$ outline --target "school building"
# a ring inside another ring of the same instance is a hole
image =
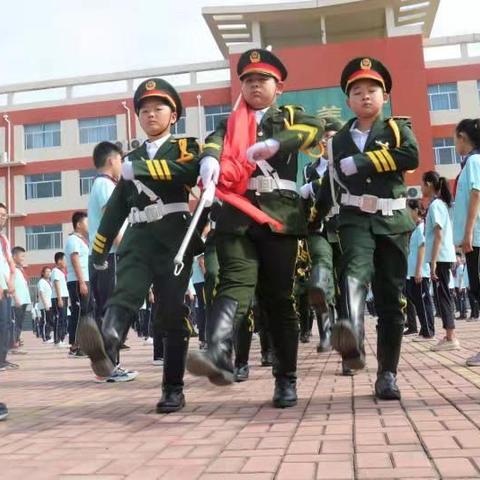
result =
[[[235,71],[238,54],[250,48],[272,45],[274,52],[280,56],[289,70],[285,93],[279,98],[279,103],[300,103],[311,113],[327,112],[347,120],[350,116],[343,94],[338,86],[341,69],[354,56],[374,56],[389,66],[394,82],[391,99],[385,110],[388,115],[410,116],[420,145],[421,167],[406,176],[413,197],[417,195],[422,171],[434,168],[452,180],[459,173],[459,160],[453,149],[453,132],[455,124],[463,118],[480,117],[480,35],[429,39],[439,0],[311,0],[299,2],[232,7],[211,7],[203,9],[203,16],[224,58],[215,62],[148,69],[13,85],[0,86],[0,200],[6,203],[9,211],[8,230],[12,245],[24,245],[28,252],[28,274],[33,278],[38,277],[41,266],[52,263],[54,252],[62,249],[71,228],[70,219],[75,210],[86,208],[90,189],[95,176],[91,156],[94,145],[103,140],[120,142],[126,152],[145,139],[133,110],[132,99],[135,88],[143,79],[154,76],[164,77],[178,88],[185,108],[183,116],[175,127],[175,134],[204,138],[230,111],[238,95],[239,84]]]

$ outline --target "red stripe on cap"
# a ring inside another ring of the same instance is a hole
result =
[[[362,69],[353,73],[348,79],[346,85],[346,91],[350,84],[357,80],[362,79],[372,79],[380,82],[384,90],[386,90],[384,80],[380,74],[374,70],[368,69]]]
[[[281,82],[282,77],[281,72],[277,68],[270,64],[261,62],[256,63],[251,63],[245,66],[241,74],[240,73],[240,78],[249,73],[254,73],[267,74],[272,76]]]
[[[166,99],[174,111],[176,111],[176,104],[172,97],[167,93],[165,91],[157,90],[148,90],[140,97],[139,101],[145,98],[154,96],[159,97]]]

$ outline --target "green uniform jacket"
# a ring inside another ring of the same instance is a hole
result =
[[[188,203],[189,192],[187,187],[195,185],[199,171],[198,157],[199,151],[199,146],[195,138],[184,138],[178,139],[171,137],[161,146],[155,155],[154,159],[150,161],[144,144],[127,155],[132,164],[135,179],[140,181],[157,195],[165,204],[181,202]],[[136,207],[140,210],[153,203],[144,192],[140,192],[133,181],[121,179],[115,188],[106,206],[92,249],[93,260],[96,265],[103,264],[114,241],[126,219],[132,207]],[[169,214],[156,222],[136,224],[127,228],[118,251],[119,255],[128,248],[143,248],[135,242],[135,234],[138,228],[151,230],[151,237],[153,242],[159,239],[165,244],[171,239],[178,243],[184,234],[191,216],[186,212]]]
[[[257,142],[272,138],[280,142],[279,151],[267,161],[276,171],[281,179],[296,182],[297,174],[297,163],[298,151],[316,147],[323,133],[323,120],[305,114],[302,108],[297,106],[286,106],[278,107],[274,105],[267,110],[257,128]],[[269,193],[258,194],[253,191],[248,191],[244,194],[254,205],[284,225],[284,229],[281,233],[290,235],[303,236],[307,234],[306,221],[300,197],[296,192],[284,190],[276,190]],[[237,209],[224,202],[216,227],[216,232],[243,234],[254,221]],[[226,131],[226,119],[218,127],[206,140],[201,157],[209,155],[219,160]],[[251,178],[263,175],[258,166]]]
[[[418,147],[408,119],[388,119],[378,118],[372,126],[363,152],[359,151],[351,136],[350,129],[356,118],[349,121],[333,138],[333,145],[334,167],[339,179],[348,189],[351,194],[359,196],[365,194],[372,195],[382,198],[398,198],[407,196],[406,187],[404,181],[404,171],[417,169],[418,163]],[[374,234],[397,234],[413,230],[414,224],[406,209],[395,211],[393,216],[384,216],[380,211],[374,214],[366,213],[355,207],[341,206],[338,222],[339,227],[346,225],[357,225],[369,220]],[[333,203],[331,193],[329,174],[328,170],[323,179],[316,203],[316,223],[327,215]],[[343,174],[340,168],[340,160],[348,156],[353,156],[358,172],[348,177]],[[345,190],[335,181],[335,190],[338,203],[340,204],[340,196]]]

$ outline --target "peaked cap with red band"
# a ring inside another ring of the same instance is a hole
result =
[[[243,53],[240,57],[237,66],[237,74],[241,81],[249,74],[256,73],[273,77],[278,81],[282,81],[286,79],[288,74],[287,70],[279,58],[269,51],[264,49],[252,49]]]
[[[356,81],[362,79],[370,79],[379,83],[386,93],[390,93],[392,86],[392,82],[390,74],[387,68],[377,59],[370,57],[359,57],[350,61],[343,70],[341,77],[341,88],[347,95],[351,86]]]
[[[135,112],[138,114],[142,102],[145,98],[154,97],[162,98],[177,114],[177,120],[181,117],[182,111],[182,103],[179,95],[173,86],[166,81],[160,78],[152,78],[144,81],[138,86],[135,92],[133,100]]]

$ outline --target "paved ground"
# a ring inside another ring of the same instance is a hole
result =
[[[25,479],[77,479],[269,480],[362,479],[480,478],[480,369],[464,368],[464,360],[480,346],[480,323],[459,322],[458,329],[463,349],[457,352],[435,353],[427,351],[427,345],[405,340],[399,380],[403,396],[402,402],[376,401],[372,396],[376,364],[372,351],[375,341],[373,323],[370,319],[368,331],[369,348],[368,369],[352,379],[339,376],[339,359],[335,353],[317,355],[314,342],[300,347],[299,362],[299,406],[278,411],[270,406],[273,382],[269,370],[259,367],[259,341],[253,343],[251,381],[228,388],[213,387],[202,379],[186,377],[187,408],[178,414],[158,415],[153,411],[160,392],[161,368],[150,365],[151,347],[142,345],[132,334],[129,341],[133,349],[123,355],[124,365],[142,371],[137,380],[127,384],[96,384],[92,380],[87,361],[67,358],[66,352],[40,343],[29,333],[24,336],[29,355],[10,357],[22,365],[20,370],[0,373],[0,400],[7,402],[11,413],[8,420],[0,423],[0,476],[2,480]],[[193,339],[191,348],[198,348]]]

